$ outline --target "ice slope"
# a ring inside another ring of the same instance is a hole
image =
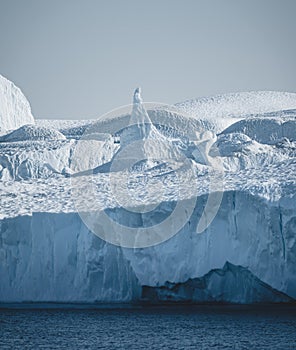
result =
[[[142,286],[161,287],[168,281],[173,284],[182,284],[191,279],[199,279],[216,269],[222,269],[224,274],[207,285],[205,292],[212,300],[235,302],[279,301],[280,292],[296,299],[296,144],[292,137],[284,138],[281,133],[274,143],[267,142],[270,129],[266,128],[265,139],[256,135],[263,135],[261,124],[251,121],[253,133],[247,128],[240,129],[238,123],[228,132],[223,133],[222,123],[217,126],[210,116],[211,100],[206,101],[208,116],[203,118],[205,130],[200,131],[200,120],[163,109],[148,110],[148,115],[163,141],[175,142],[181,143],[188,162],[188,167],[174,167],[160,157],[162,151],[152,147],[146,151],[151,162],[136,164],[130,172],[122,168],[113,174],[96,172],[90,176],[99,165],[106,165],[119,152],[113,133],[128,124],[130,115],[108,118],[95,123],[91,121],[76,122],[64,121],[38,121],[36,125],[58,130],[66,136],[66,140],[43,140],[0,143],[1,178],[0,185],[0,302],[28,301],[77,302],[127,302],[141,299]],[[170,239],[152,247],[137,249],[120,248],[101,240],[88,230],[77,213],[80,205],[88,205],[91,212],[106,213],[123,226],[139,228],[152,226],[171,214],[178,202],[185,204],[196,196],[197,201],[187,223]],[[279,111],[279,107],[292,110],[294,95],[278,93],[252,94],[251,98],[241,95],[218,99],[221,109],[229,112],[225,126],[240,120],[278,120],[280,124],[293,120],[295,112]],[[203,233],[197,234],[196,229],[209,195],[221,190],[221,182],[224,193],[217,215]],[[124,179],[128,182],[129,195],[118,204],[116,193],[124,193],[125,185]],[[154,213],[137,211],[138,207],[159,203]],[[217,160],[223,164],[224,174],[211,165]],[[211,148],[205,162],[197,153]],[[217,101],[213,99],[212,113],[217,112]],[[87,192],[89,182],[94,184],[91,195]],[[181,299],[188,292],[182,290],[176,297]],[[224,272],[226,262],[235,267]],[[204,293],[193,301],[205,301]],[[109,183],[111,174],[117,191]],[[144,133],[144,139],[149,141],[152,135]],[[120,205],[128,206],[136,211],[130,212]],[[76,186],[79,196],[73,202]],[[102,134],[84,132],[94,129]],[[75,172],[76,176],[69,178],[67,174]],[[244,278],[246,270],[252,277]],[[237,108],[242,102],[242,114]],[[251,115],[259,112],[272,114]],[[262,291],[259,286],[270,286]],[[51,170],[41,172],[46,167]],[[92,170],[82,174],[83,170]],[[78,140],[82,134],[84,139]]]
[[[296,100],[296,93],[292,93],[269,91],[247,92],[233,93],[189,100],[175,104],[174,106],[159,105],[149,104],[145,105],[150,119],[157,129],[166,135],[181,136],[195,139],[195,131],[200,129],[213,131],[218,134],[232,124],[243,119],[262,117],[271,118],[275,117],[281,120],[295,118]],[[129,124],[131,116],[129,112],[129,108],[122,108],[119,115],[115,112],[101,116],[96,120],[68,121],[70,120],[36,120],[37,125],[53,127],[60,131],[67,136],[77,137],[81,136],[92,123],[97,123],[100,132],[113,134],[119,130],[123,129]]]
[[[260,115],[279,111],[284,114],[282,111],[296,109],[296,93],[292,93],[271,91],[253,91],[249,92],[232,93],[220,95],[189,100],[175,104],[176,108],[185,113],[201,121],[204,127],[213,131],[220,132],[235,122],[245,118],[249,116]]]
[[[197,117],[210,118],[214,117],[219,118],[234,116],[243,116],[253,114],[261,114],[278,111],[282,111],[296,108],[296,93],[281,92],[273,91],[252,91],[248,92],[231,93],[209,97],[199,98],[177,103],[176,106],[181,109],[186,111],[189,114]]]
[[[23,94],[21,90],[12,83],[12,82],[0,75],[0,131],[12,130],[20,127],[25,124],[34,124],[34,119],[32,115],[30,105],[28,101]]]
[[[66,120],[36,120],[36,125],[47,127],[54,128],[62,133],[68,138],[73,138],[78,139],[83,136],[96,130],[96,132],[110,134],[114,136],[118,136],[126,129],[127,125],[131,125],[135,124],[131,120],[131,115],[130,110],[126,108],[119,109],[119,114],[110,113],[110,115],[99,116],[97,120],[76,120],[72,121]],[[166,136],[171,137],[196,138],[194,131],[200,129],[202,122],[189,116],[185,113],[180,113],[174,106],[156,106],[148,104],[146,107],[149,118],[157,130]]]

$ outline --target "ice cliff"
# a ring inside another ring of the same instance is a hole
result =
[[[296,151],[295,135],[296,115],[296,94],[260,92],[234,94],[178,104],[176,109],[157,108],[145,110],[139,90],[135,91],[132,111],[95,121],[37,121],[36,127],[26,127],[4,134],[0,140],[0,302],[136,302],[142,300],[157,302],[169,301],[250,303],[257,302],[289,302],[296,299]],[[116,223],[118,229],[119,243],[126,239],[120,234],[132,230],[136,242],[143,232],[155,234],[155,238],[165,238],[160,243],[140,248],[129,248],[108,242],[110,232],[101,219]],[[121,162],[129,157],[136,159],[128,166],[112,167],[118,156]],[[164,232],[157,227],[168,217],[174,216],[177,207],[179,214],[169,221]],[[202,233],[197,230],[201,217],[206,223]],[[137,149],[145,159],[138,159]],[[214,196],[219,202],[211,202]]]
[[[49,301],[60,302],[127,302],[139,298],[141,291],[138,281],[129,263],[124,256],[122,250],[99,239],[87,230],[77,214],[65,214],[35,213],[30,216],[22,216],[1,220],[0,277],[0,302],[43,302]]]

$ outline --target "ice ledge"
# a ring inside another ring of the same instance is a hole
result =
[[[176,302],[203,303],[210,302],[247,304],[258,303],[291,303],[296,301],[296,300],[281,292],[273,288],[259,279],[246,268],[241,266],[234,265],[227,261],[222,269],[214,269],[210,271],[204,276],[199,278],[189,279],[183,283],[175,283],[167,282],[162,286],[157,287],[145,286],[142,287],[142,299],[146,302],[159,303]]]

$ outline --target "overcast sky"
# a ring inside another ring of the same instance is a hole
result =
[[[130,103],[134,88],[141,85],[145,101],[174,103],[191,98],[235,91],[265,90],[296,91],[296,0],[148,0],[105,0],[0,0],[0,73],[20,86],[30,101],[35,118],[86,118],[97,117],[114,108]]]

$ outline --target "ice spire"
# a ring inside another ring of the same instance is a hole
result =
[[[117,171],[131,168],[135,162],[144,161],[155,161],[173,159],[177,159],[180,153],[176,146],[157,130],[157,129],[153,124],[147,112],[141,96],[141,90],[139,87],[134,91],[133,100],[133,104],[130,119],[128,125],[121,131],[120,138],[120,148],[118,152],[115,156],[112,162],[112,171]]]
[[[130,120],[130,125],[137,125],[139,133],[139,137],[143,139],[147,138],[151,130],[152,123],[149,116],[143,103],[143,100],[141,96],[141,89],[139,86],[135,91],[133,97],[133,105],[132,112]]]
[[[126,129],[121,136],[121,145],[123,146],[136,140],[147,139],[150,133],[153,126],[149,116],[143,103],[143,100],[141,96],[141,88],[139,87],[135,89],[133,97],[133,104],[132,111],[130,119],[129,124]]]
[[[133,97],[133,102],[134,106],[136,104],[142,104],[143,100],[141,96],[141,87],[139,87],[135,89]]]

